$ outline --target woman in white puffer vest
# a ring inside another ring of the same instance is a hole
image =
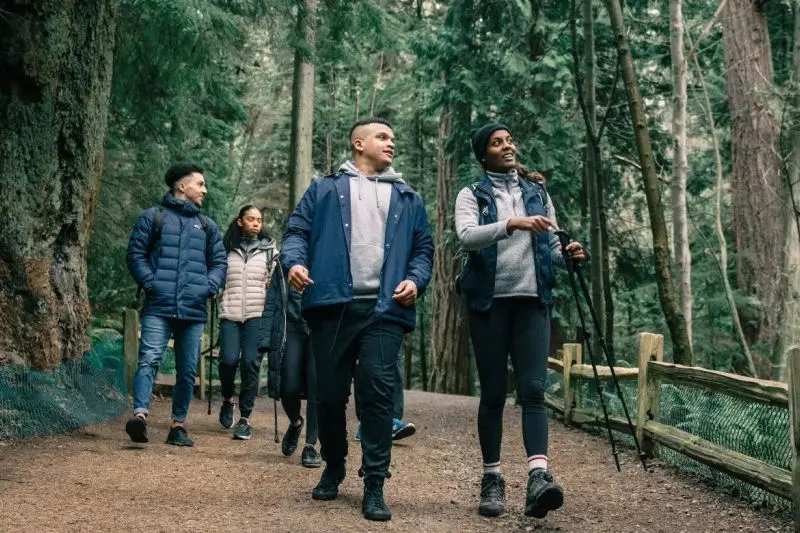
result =
[[[241,382],[239,396],[239,407],[240,417],[233,433],[233,439],[246,440],[251,439],[251,427],[249,421],[257,393],[262,355],[258,350],[262,316],[275,253],[275,241],[268,236],[263,228],[261,211],[253,205],[246,205],[240,210],[236,219],[231,222],[223,240],[227,254],[228,270],[221,305],[219,370],[223,400],[219,418],[220,424],[227,429],[233,427],[235,406],[233,398],[236,394],[234,381],[237,365],[240,370]]]

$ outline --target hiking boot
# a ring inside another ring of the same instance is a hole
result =
[[[132,442],[139,443],[146,443],[149,441],[147,433],[147,423],[145,417],[133,416],[127,422],[125,428],[126,433],[128,434]]]
[[[319,454],[316,450],[313,445],[307,444],[304,448],[302,452],[301,461],[302,466],[308,468],[317,468],[321,467],[321,459]]]
[[[360,422],[355,433],[354,439],[357,441],[361,442],[361,425]]]
[[[289,457],[296,451],[301,433],[304,425],[304,419],[300,417],[300,425],[295,425],[290,422],[289,428],[287,430],[282,441],[282,452],[284,456]]]
[[[219,417],[219,421],[223,428],[228,429],[232,428],[234,423],[234,412],[236,404],[232,402],[223,401],[220,411]]]
[[[552,474],[544,469],[538,468],[530,472],[527,487],[527,492],[525,504],[525,515],[537,518],[544,518],[549,511],[557,509],[561,507],[563,503],[563,491],[561,487],[555,483]]]
[[[480,515],[488,517],[496,517],[503,513],[505,508],[505,483],[502,475],[495,473],[487,473],[482,476],[481,485],[479,511]]]
[[[362,504],[362,512],[364,517],[369,520],[376,521],[386,521],[391,520],[391,511],[385,503],[383,493],[384,477],[371,476],[364,479],[364,492]]]
[[[240,418],[238,421],[233,433],[233,439],[238,440],[250,440],[252,436],[250,426],[248,420],[244,418]]]
[[[328,463],[322,473],[320,480],[312,492],[312,498],[316,500],[325,501],[337,498],[339,491],[339,487],[346,475],[346,464],[343,462],[338,465],[332,465]]]
[[[406,423],[399,419],[393,419],[392,440],[394,441],[403,439],[411,436],[415,434],[416,429],[413,423]]]
[[[167,444],[178,446],[192,447],[194,444],[193,440],[190,439],[184,427],[180,426],[175,426],[170,429],[167,440]]]

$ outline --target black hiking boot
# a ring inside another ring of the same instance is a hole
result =
[[[290,422],[290,424],[282,441],[282,452],[284,456],[289,457],[296,451],[301,433],[304,425],[304,419],[300,416],[300,424],[296,426]]]
[[[323,471],[319,482],[312,492],[312,498],[316,500],[325,501],[336,499],[339,492],[339,487],[346,475],[346,464],[343,462],[338,465],[333,465],[327,464]]]
[[[234,412],[236,404],[232,402],[223,401],[220,411],[219,416],[219,422],[223,428],[228,429],[232,428],[234,424]]]
[[[317,468],[321,467],[321,459],[319,454],[316,450],[313,445],[308,444],[304,447],[301,458],[301,463],[303,467],[310,468]]]
[[[184,427],[180,426],[175,426],[170,429],[167,440],[167,444],[178,446],[192,447],[194,444],[193,440],[190,439]]]
[[[139,443],[146,443],[149,441],[147,433],[147,423],[145,418],[138,416],[132,416],[127,422],[125,428],[126,433],[128,434],[132,442]]]
[[[233,433],[233,439],[238,440],[250,440],[252,435],[250,426],[248,420],[244,418],[240,418],[238,421]]]
[[[505,483],[501,474],[497,473],[487,473],[482,476],[481,485],[479,511],[480,515],[488,517],[496,517],[503,513],[505,509]]]
[[[537,518],[544,518],[549,511],[559,509],[563,503],[563,491],[561,487],[555,483],[552,474],[544,469],[538,468],[530,472],[527,487],[527,492],[525,506],[525,515]]]
[[[364,492],[362,504],[362,511],[363,515],[367,520],[378,521],[386,521],[391,520],[391,512],[384,500],[383,491],[384,477],[371,476],[364,478]]]

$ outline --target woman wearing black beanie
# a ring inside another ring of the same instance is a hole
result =
[[[527,455],[528,480],[524,514],[540,518],[563,504],[563,492],[547,468],[548,423],[544,400],[550,332],[551,289],[554,283],[553,263],[564,264],[559,243],[553,232],[557,225],[554,208],[541,180],[519,176],[515,145],[508,126],[492,122],[472,132],[472,149],[483,170],[480,181],[461,190],[456,201],[455,216],[456,232],[461,245],[469,253],[458,282],[468,302],[471,337],[481,388],[478,422],[479,439],[484,462],[479,513],[485,516],[499,516],[505,509],[505,484],[501,472],[500,454],[502,435],[502,416],[506,398],[507,362],[510,355],[514,371],[518,398],[522,407],[523,437]],[[584,260],[584,251],[579,243],[574,242],[567,249],[572,260]]]

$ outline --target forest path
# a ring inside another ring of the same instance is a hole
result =
[[[518,407],[506,408],[504,432],[504,473],[507,482],[508,510],[501,518],[489,519],[477,515],[481,461],[476,432],[477,398],[406,391],[406,418],[417,425],[418,434],[393,446],[392,477],[386,484],[386,497],[395,517],[388,524],[364,521],[360,511],[362,483],[357,476],[358,444],[351,440],[350,459],[340,498],[332,502],[314,502],[309,495],[322,470],[301,468],[298,453],[286,459],[272,439],[272,402],[260,397],[253,417],[254,439],[236,442],[217,424],[218,400],[210,417],[205,403],[193,402],[188,428],[197,445],[192,449],[177,449],[165,444],[170,399],[153,401],[149,445],[132,445],[125,434],[123,418],[68,434],[0,444],[0,530],[17,532],[180,531],[337,532],[353,531],[452,532],[461,533],[491,531],[516,532],[690,532],[792,531],[789,522],[746,505],[725,494],[657,466],[645,474],[630,453],[621,454],[622,472],[616,473],[607,441],[550,421],[550,451],[552,470],[565,492],[565,506],[542,521],[522,516],[526,477]],[[279,426],[282,435],[288,422],[280,409]],[[349,415],[351,435],[356,426],[352,406]]]

